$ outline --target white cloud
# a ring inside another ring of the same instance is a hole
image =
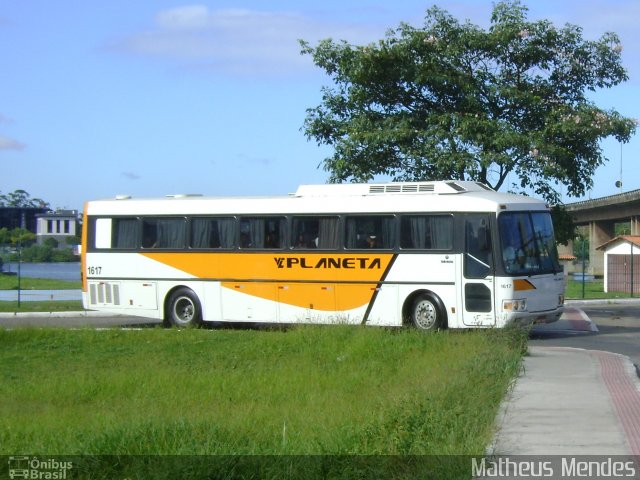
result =
[[[317,71],[308,55],[300,55],[299,38],[313,43],[323,38],[344,39],[352,43],[363,44],[382,38],[388,28],[396,28],[400,20],[405,20],[419,27],[429,4],[413,7],[404,19],[397,17],[395,11],[376,10],[373,5],[366,5],[356,12],[355,7],[346,7],[339,12],[316,11],[312,14],[281,11],[262,11],[246,9],[212,9],[205,5],[194,4],[163,10],[156,13],[150,27],[120,40],[113,45],[119,51],[172,62],[184,68],[227,74],[247,76],[265,75],[282,76]],[[625,50],[624,57],[633,63],[640,54],[635,20],[640,14],[640,4],[635,0],[570,0],[564,2],[542,0],[530,6],[529,19],[547,18],[560,26],[566,22],[582,26],[588,38],[597,38],[607,30],[620,33]],[[468,19],[487,29],[491,14],[490,4],[455,0],[445,0],[439,5],[461,20]],[[351,22],[343,18],[358,19]],[[342,20],[335,20],[339,15]]]
[[[0,151],[11,150],[24,150],[26,147],[26,145],[14,139],[1,135],[0,136]]]
[[[229,74],[271,74],[280,75],[299,72],[312,65],[310,58],[301,56],[298,40],[303,39],[313,42],[323,38],[345,39],[355,43],[365,43],[381,37],[385,28],[322,21],[294,12],[269,12],[241,9],[212,10],[202,5],[192,5],[165,10],[156,14],[154,28],[127,37],[114,46],[119,50],[145,56],[171,60],[194,69],[206,69]]]
[[[175,8],[159,12],[156,16],[156,22],[161,28],[174,29],[186,29],[201,28],[206,26],[209,20],[210,15],[208,7],[201,5],[194,5]]]

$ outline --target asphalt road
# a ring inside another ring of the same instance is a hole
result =
[[[622,354],[629,357],[637,367],[640,366],[640,300],[613,304],[588,302],[568,305],[582,310],[597,327],[597,332],[584,331],[572,329],[570,323],[561,319],[556,325],[540,326],[534,328],[530,338],[530,345],[541,346],[558,346],[571,347],[612,352]]]

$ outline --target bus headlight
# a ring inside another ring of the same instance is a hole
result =
[[[513,300],[503,300],[502,307],[503,311],[507,311],[520,312],[526,310],[526,300],[522,299],[515,299]]]

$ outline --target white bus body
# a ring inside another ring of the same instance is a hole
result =
[[[160,319],[177,326],[206,322],[347,323],[392,326],[411,324],[427,330],[438,328],[502,327],[511,323],[552,322],[562,314],[564,298],[563,274],[558,259],[549,209],[543,202],[529,197],[500,193],[473,182],[450,181],[409,183],[306,185],[286,197],[222,198],[182,195],[158,199],[137,199],[126,197],[88,202],[85,207],[82,256],[84,306],[88,309]]]

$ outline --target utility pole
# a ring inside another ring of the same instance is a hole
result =
[[[585,285],[586,265],[585,249],[586,241],[586,237],[583,237],[582,240],[582,299],[586,298],[585,297]]]

